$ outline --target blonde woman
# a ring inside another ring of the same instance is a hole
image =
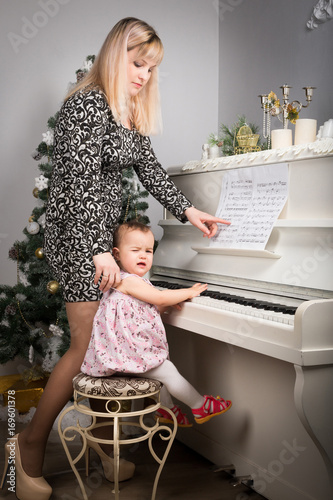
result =
[[[163,56],[163,45],[155,30],[144,22],[134,18],[127,18],[118,22],[108,35],[90,72],[68,95],[61,109],[55,130],[54,165],[46,219],[44,251],[49,264],[62,287],[71,333],[71,345],[52,373],[31,423],[10,442],[15,447],[16,463],[16,493],[19,500],[48,500],[53,490],[42,476],[42,466],[47,439],[55,419],[72,394],[72,379],[79,372],[90,339],[93,319],[98,307],[101,294],[120,283],[120,270],[111,253],[113,234],[121,211],[122,169],[133,166],[143,186],[167,209],[182,222],[188,220],[208,237],[215,235],[217,222],[227,222],[198,211],[173,183],[157,161],[148,136],[160,130],[160,115],[158,85],[158,68]],[[123,460],[121,464],[121,479],[129,479],[133,474],[135,465]],[[108,455],[110,449],[98,447],[97,451],[104,463],[113,461]],[[107,479],[113,480],[112,473],[105,470]],[[9,457],[10,450],[8,442],[5,451]]]

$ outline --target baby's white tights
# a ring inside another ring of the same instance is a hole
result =
[[[170,394],[193,409],[196,408],[200,408],[204,403],[204,398],[196,390],[179,372],[173,363],[169,360],[165,360],[161,365],[146,372],[141,374],[136,375],[158,380],[163,383],[164,386]],[[173,403],[167,392],[162,389],[161,398],[163,404],[168,407]]]

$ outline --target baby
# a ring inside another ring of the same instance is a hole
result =
[[[173,290],[158,290],[144,276],[152,268],[153,258],[154,236],[149,227],[134,220],[119,226],[115,231],[113,254],[121,270],[121,282],[116,289],[112,289],[104,294],[94,320],[92,335],[81,370],[91,376],[109,376],[115,373],[127,373],[154,379],[161,381],[170,394],[190,407],[197,423],[201,424],[227,411],[231,406],[231,401],[219,397],[203,396],[180,374],[169,358],[169,353],[165,330],[160,313],[170,306],[176,306],[185,301],[199,295],[203,291],[207,289],[207,285],[198,283],[189,288]],[[162,402],[176,414],[178,425],[187,427],[191,425],[178,406],[174,406],[170,397],[168,403]],[[158,416],[168,422],[168,414],[160,409]]]

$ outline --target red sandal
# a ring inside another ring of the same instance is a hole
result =
[[[213,417],[221,414],[229,410],[233,403],[229,400],[225,400],[218,396],[215,398],[212,396],[204,395],[205,401],[201,408],[196,409],[192,409],[192,412],[195,418],[195,421],[200,424],[205,423]]]
[[[175,414],[177,421],[179,427],[191,427],[194,425],[189,422],[189,421],[187,417],[181,410],[177,405],[174,405],[170,410]],[[156,418],[158,418],[161,423],[166,423],[173,424],[173,420],[168,413],[163,409],[161,408],[156,411]]]

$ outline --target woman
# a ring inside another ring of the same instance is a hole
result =
[[[148,135],[158,131],[160,122],[157,68],[163,58],[163,46],[155,30],[141,20],[127,18],[118,22],[108,35],[90,72],[68,95],[60,112],[55,131],[54,164],[46,221],[44,250],[49,264],[62,287],[71,334],[71,346],[54,368],[32,421],[15,441],[17,461],[16,492],[19,500],[49,500],[51,488],[41,476],[46,442],[55,419],[72,395],[72,379],[79,372],[90,338],[93,320],[102,293],[120,283],[120,270],[111,254],[113,232],[118,221],[121,207],[121,183],[122,169],[133,166],[143,186],[182,222],[188,220],[210,238],[217,230],[216,222],[227,222],[198,211],[176,187],[159,164],[151,147]],[[131,477],[135,466],[124,461],[124,477]],[[107,449],[97,449],[104,460]]]

